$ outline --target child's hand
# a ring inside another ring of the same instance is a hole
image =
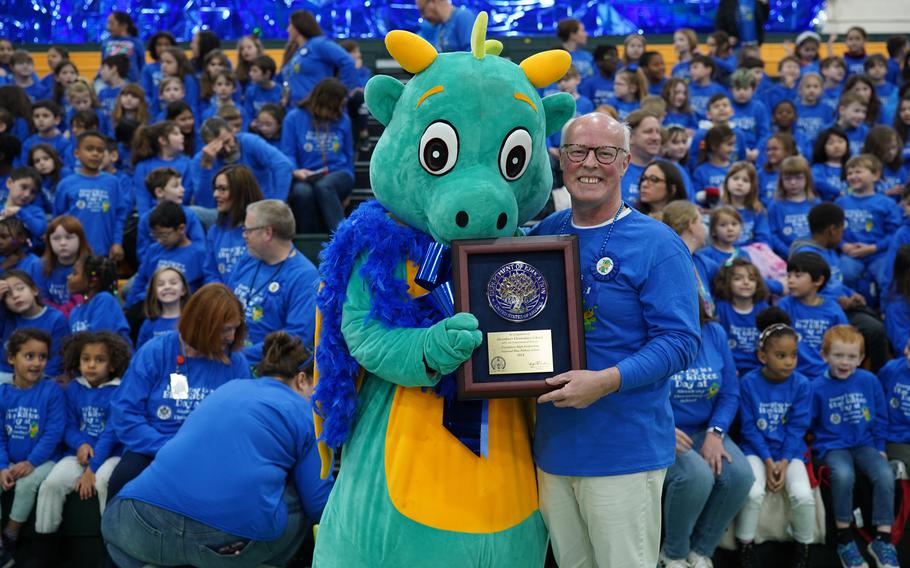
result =
[[[0,487],[5,491],[12,489],[15,485],[15,479],[12,475],[9,469],[0,470]]]
[[[95,495],[95,476],[90,468],[86,468],[83,474],[77,482],[75,488],[81,499],[85,500],[89,499]]]
[[[675,429],[676,435],[676,451],[677,455],[682,454],[692,449],[692,439],[683,431],[678,428]]]
[[[868,244],[858,244],[857,250],[858,258],[862,258],[877,253],[877,245],[873,243]]]
[[[15,464],[9,468],[11,473],[15,479],[23,478],[23,477],[27,476],[33,472],[35,468],[29,461],[24,460]]]
[[[796,52],[796,47],[794,42],[789,40],[785,40],[781,46],[784,50],[787,56],[794,56]]]
[[[7,294],[10,290],[9,283],[5,280],[0,280],[0,299]]]
[[[746,159],[750,162],[756,162],[759,156],[759,149],[747,149],[746,154]]]
[[[901,195],[903,190],[903,185],[898,184],[885,190],[885,194],[890,196],[894,196]]]
[[[316,171],[303,168],[293,170],[292,174],[294,179],[297,179],[303,181],[307,181],[305,180],[313,175]]]
[[[775,462],[771,458],[767,458],[769,459],[764,460],[766,480],[766,487],[767,491],[774,492],[775,468]]]
[[[93,449],[91,445],[87,443],[83,443],[78,449],[76,454],[77,460],[80,465],[87,466],[89,459],[94,458],[94,453]]]
[[[116,262],[123,260],[125,253],[123,247],[119,244],[113,244],[109,251],[109,258]]]

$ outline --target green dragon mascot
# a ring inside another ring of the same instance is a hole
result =
[[[477,320],[468,313],[453,313],[445,251],[452,240],[512,236],[547,203],[552,181],[545,137],[559,130],[575,112],[574,98],[564,92],[541,99],[537,90],[561,78],[571,62],[568,53],[558,50],[539,53],[517,65],[501,57],[502,43],[485,39],[487,15],[481,12],[474,25],[471,52],[438,54],[430,44],[410,32],[392,31],[384,40],[390,53],[413,77],[406,85],[389,76],[374,76],[366,86],[365,100],[372,113],[386,127],[372,155],[370,173],[376,200],[363,204],[338,229],[320,258],[322,286],[318,294],[316,419],[325,476],[332,460],[330,448],[343,447],[342,466],[319,528],[314,560],[315,567],[542,567],[548,537],[538,507],[535,473],[531,452],[532,405],[526,400],[457,401],[454,372],[482,342]]]

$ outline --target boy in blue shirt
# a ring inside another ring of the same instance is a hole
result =
[[[855,156],[861,153],[868,133],[868,127],[865,122],[867,116],[868,106],[865,100],[855,92],[848,92],[842,94],[838,103],[838,116],[836,125],[841,127],[846,133],[849,142],[850,154]]]
[[[37,78],[34,71],[34,63],[32,57],[27,51],[21,50],[17,50],[12,55],[10,60],[11,72],[11,84],[21,87],[27,94],[32,102],[42,99],[48,96],[45,88]]]
[[[140,266],[125,302],[127,309],[144,301],[150,279],[156,270],[165,267],[176,268],[184,275],[192,293],[204,283],[203,266],[205,257],[204,242],[191,242],[186,233],[186,217],[181,205],[170,201],[162,201],[150,213],[148,223],[157,243],[148,247],[145,257],[140,259]]]
[[[823,78],[815,72],[808,72],[803,74],[799,84],[799,99],[795,104],[797,115],[794,131],[808,140],[815,140],[820,132],[834,120],[834,110],[822,102]]]
[[[70,140],[65,137],[59,128],[62,117],[62,111],[59,105],[53,101],[45,99],[38,101],[32,105],[32,117],[36,132],[24,140],[21,147],[20,160],[23,164],[27,163],[29,151],[34,146],[40,143],[45,143],[54,147],[64,162],[71,153]]]
[[[823,89],[822,102],[836,112],[841,94],[845,77],[847,72],[846,65],[842,58],[838,57],[829,57],[821,61],[820,66],[820,71],[824,80]]]
[[[249,74],[250,82],[244,94],[244,101],[243,105],[247,116],[251,118],[256,117],[263,106],[269,103],[281,103],[282,93],[282,87],[273,80],[277,69],[275,61],[267,55],[261,55],[253,60],[250,66]]]
[[[195,212],[188,206],[183,205],[185,190],[183,186],[180,172],[172,168],[164,167],[155,169],[146,176],[145,187],[154,198],[156,203],[169,201],[180,205],[186,218],[186,232],[190,242],[205,243],[205,231]],[[151,231],[149,220],[154,207],[140,215],[137,228],[136,255],[140,262],[146,257],[146,253],[154,240]]]
[[[700,120],[708,118],[707,114],[709,101],[715,94],[726,94],[726,90],[720,85],[712,81],[712,76],[716,69],[716,64],[712,57],[699,54],[695,54],[690,63],[690,77],[689,90],[690,94],[689,104]]]
[[[811,235],[811,239],[801,239],[793,242],[790,247],[790,255],[802,252],[815,252],[827,262],[832,275],[820,293],[821,296],[836,301],[844,311],[850,323],[859,330],[870,347],[867,353],[873,370],[879,368],[886,363],[888,357],[885,326],[875,311],[867,307],[865,297],[844,284],[840,248],[846,225],[846,219],[843,209],[834,203],[824,202],[812,208],[807,216]]]
[[[825,364],[821,356],[821,348],[823,335],[831,326],[849,323],[840,305],[819,295],[819,291],[824,287],[830,278],[831,273],[827,263],[820,255],[814,252],[801,252],[791,256],[788,262],[788,273],[787,284],[790,295],[782,299],[777,305],[790,316],[793,326],[800,334],[798,370],[811,381],[816,380],[825,373]]]
[[[122,260],[124,255],[122,244],[124,226],[127,213],[125,205],[121,197],[122,189],[116,177],[102,171],[106,148],[105,137],[96,131],[89,131],[81,134],[77,140],[76,156],[80,162],[77,172],[61,180],[55,193],[54,216],[66,214],[71,215],[79,219],[86,233],[86,239],[97,254],[107,254],[114,261]]]
[[[889,82],[895,85],[900,85],[902,81],[901,71],[904,60],[910,51],[910,42],[904,35],[895,35],[888,38],[886,45],[889,57],[887,61],[888,72],[886,77]]]
[[[35,199],[41,187],[41,176],[33,167],[21,167],[13,170],[6,181],[3,201],[0,210],[0,219],[11,217],[18,217],[27,228],[33,244],[38,244],[43,237],[47,224],[46,218],[42,208],[34,204]]]
[[[894,518],[894,477],[885,453],[885,440],[887,429],[887,410],[881,385],[873,373],[858,368],[864,356],[864,338],[853,327],[837,325],[826,332],[823,341],[822,352],[828,371],[813,382],[811,431],[816,435],[812,451],[830,470],[832,501],[836,527],[837,552],[843,566],[865,566],[855,542],[851,526],[854,515],[854,489],[855,470],[859,469],[871,482],[873,487],[873,502],[872,521],[876,529],[875,537],[868,550],[879,566],[899,566],[896,551],[891,542],[891,531]]]
[[[102,111],[109,121],[110,120],[120,92],[127,83],[125,79],[129,72],[130,64],[128,57],[123,54],[107,56],[102,62],[100,72],[100,76],[102,80],[107,86],[98,93],[98,99],[101,105]],[[150,97],[153,96],[150,92],[146,94]]]
[[[901,212],[891,197],[875,192],[875,185],[881,174],[882,166],[879,160],[871,154],[862,154],[849,159],[846,166],[846,176],[850,189],[848,194],[837,199],[835,203],[844,210],[847,222],[843,247],[844,256],[841,263],[845,282],[852,287],[861,287],[868,300],[873,295],[867,286],[871,278],[881,287],[885,281],[885,264],[892,237],[901,225]]]
[[[593,75],[583,79],[578,88],[578,92],[590,100],[595,107],[608,103],[614,96],[614,80],[619,62],[618,52],[616,46],[603,44],[597,47],[594,52],[594,61],[597,68]]]
[[[757,151],[759,141],[764,139],[771,134],[771,119],[769,110],[764,103],[755,98],[757,82],[751,71],[747,69],[739,69],[731,75],[733,117],[730,120],[731,125],[736,129],[743,139],[744,147],[751,151]]]

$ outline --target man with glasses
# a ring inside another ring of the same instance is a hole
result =
[[[531,234],[576,234],[579,239],[581,277],[588,369],[572,371],[548,379],[548,383],[559,388],[538,398],[534,454],[538,469],[540,508],[549,531],[557,561],[561,566],[654,567],[659,559],[661,490],[667,467],[675,461],[675,427],[669,401],[669,376],[687,367],[696,355],[700,336],[694,267],[688,249],[668,227],[634,210],[621,199],[621,181],[630,163],[629,128],[605,114],[592,113],[573,120],[564,128],[559,160],[572,204],[571,209],[555,213],[539,224]]]
[[[453,6],[449,0],[416,0],[416,5],[423,21],[418,34],[432,44],[440,52],[471,51],[471,34],[476,15],[466,8]]]
[[[242,232],[249,253],[239,259],[228,280],[228,286],[240,301],[244,309],[250,344],[242,351],[252,365],[258,363],[262,357],[262,342],[267,334],[276,330],[283,330],[300,338],[306,346],[312,346],[315,332],[315,302],[318,274],[313,264],[293,246],[292,240],[295,233],[295,221],[289,206],[281,201],[269,199],[255,202],[248,206]]]

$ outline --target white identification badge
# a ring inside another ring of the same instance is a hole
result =
[[[189,391],[187,378],[185,375],[178,373],[170,373],[170,382],[171,398],[175,400],[184,400],[188,399]]]

